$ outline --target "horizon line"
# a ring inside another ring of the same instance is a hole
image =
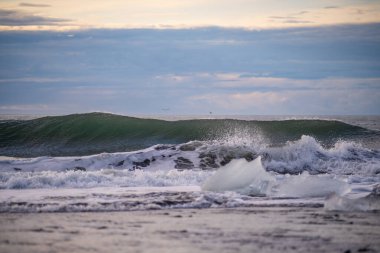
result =
[[[38,29],[27,29],[31,26],[13,26],[9,29],[2,29],[5,27],[10,27],[8,26],[2,26],[0,23],[0,33],[5,32],[51,32],[55,33],[72,32],[77,32],[97,30],[119,31],[126,30],[191,30],[212,29],[235,30],[256,31],[277,30],[306,29],[336,27],[355,26],[378,25],[380,24],[380,20],[379,22],[364,22],[360,23],[354,22],[339,23],[333,24],[318,24],[296,25],[277,27],[243,26],[233,26],[211,25],[197,25],[193,26],[189,25],[181,25],[177,26],[169,25],[136,26],[115,27],[87,26],[83,26],[75,28],[72,27],[67,29],[52,29],[51,30],[52,26],[47,26],[45,30],[41,25]]]

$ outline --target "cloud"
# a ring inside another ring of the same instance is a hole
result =
[[[302,11],[292,14],[292,16],[298,16],[310,13],[309,11]]]
[[[0,112],[11,112],[20,111],[27,112],[39,110],[47,110],[51,107],[49,105],[45,104],[13,104],[9,105],[1,105],[0,108]]]
[[[206,73],[237,73],[260,76],[267,76],[297,79],[318,79],[330,77],[376,77],[380,75],[378,54],[373,54],[380,49],[379,24],[364,25],[317,27],[253,31],[242,29],[230,29],[214,28],[163,30],[145,29],[103,30],[84,30],[72,32],[1,32],[0,46],[3,59],[10,56],[13,60],[11,65],[6,61],[0,61],[0,76],[7,82],[13,79],[36,77],[31,81],[60,82],[52,79],[73,78],[85,82],[128,82],[141,83],[141,79],[130,81],[132,77],[172,75],[172,80],[178,79],[178,75]],[[232,43],[220,43],[221,40],[234,42]],[[41,59],[37,65],[35,59]],[[23,82],[30,80],[13,80]],[[68,38],[69,34],[76,35]]]
[[[5,84],[14,83],[53,83],[68,82],[79,81],[77,80],[76,80],[68,78],[55,78],[37,77],[26,77],[22,78],[18,78],[2,79],[0,77],[0,84],[5,83]]]
[[[201,72],[202,73],[181,74],[172,74],[157,76],[155,78],[167,84],[172,84],[172,87],[179,87],[190,86],[200,88],[206,88],[231,91],[229,90],[262,91],[270,92],[269,91],[289,90],[293,91],[298,90],[331,90],[350,89],[354,90],[369,89],[376,89],[380,90],[380,78],[350,78],[334,77],[318,79],[296,79],[270,76],[266,76],[266,73],[244,73],[222,72],[211,73]]]
[[[41,7],[51,7],[51,5],[45,4],[36,4],[23,2],[19,4],[19,6],[26,7],[38,7],[36,8]]]
[[[273,19],[289,19],[289,16],[271,16],[268,18]]]
[[[299,17],[300,16],[304,15],[309,13],[309,11],[302,11],[300,12],[285,16],[270,16],[269,18],[271,22],[278,22],[286,24],[308,24],[315,23],[312,21],[304,20]]]
[[[44,17],[35,15],[25,12],[21,11],[11,10],[0,9],[0,25],[3,26],[36,26],[40,25],[55,26],[60,25],[65,22],[71,21],[72,20],[59,18]]]
[[[189,97],[188,100],[189,105],[200,110],[212,111],[216,113],[229,114],[248,114],[253,115],[257,114],[268,115],[279,115],[283,114],[292,115],[299,115],[312,114],[317,115],[362,114],[379,114],[380,103],[378,99],[380,93],[379,89],[375,91],[365,90],[353,91],[349,89],[344,90],[321,90],[316,92],[311,90],[290,91],[254,92],[242,93],[244,92],[220,93],[216,94],[212,93]]]
[[[367,12],[364,10],[360,9],[356,9],[354,13],[358,15],[363,15]]]
[[[238,93],[220,94],[207,94],[195,96],[190,97],[189,100],[199,103],[205,104],[209,106],[212,105],[215,109],[220,110],[239,111],[249,109],[247,108],[263,111],[264,109],[286,103],[289,98],[288,96],[277,92],[250,92],[246,93],[236,92]]]
[[[98,88],[90,87],[92,88],[79,86],[80,87],[76,87],[68,89],[62,91],[62,94],[72,96],[101,96],[104,98],[106,97],[111,98],[116,97],[123,94],[124,92],[122,87],[114,87],[110,86],[104,87],[96,87]]]
[[[199,94],[188,96],[187,101],[189,107],[199,111],[205,110],[223,114],[276,114],[347,114],[351,113],[358,114],[374,114],[379,113],[380,103],[377,98],[380,96],[380,78],[337,78],[315,79],[295,79],[268,77],[252,77],[248,74],[230,73],[201,73],[198,75],[193,75],[193,81],[188,75],[186,80],[177,76],[178,84],[188,86],[192,83],[195,84],[194,89],[197,89]]]
[[[315,114],[332,113],[379,113],[380,81],[379,54],[374,53],[380,50],[379,24],[262,30],[211,28],[165,30],[145,29],[133,29],[115,30],[99,29],[64,32],[0,32],[0,96],[1,105],[32,104],[47,104],[64,111],[77,112],[91,109],[150,114],[163,113],[162,108],[170,108],[170,114],[197,114],[211,111],[220,114],[234,113],[241,114],[287,114],[304,113]],[[235,43],[218,43],[222,40]]]
[[[341,7],[338,6],[325,6],[324,9],[337,9]]]
[[[314,22],[306,20],[300,20],[292,19],[289,19],[282,21],[282,23],[293,24],[307,24],[314,23]]]

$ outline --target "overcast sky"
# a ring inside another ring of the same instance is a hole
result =
[[[100,1],[88,0],[76,1],[66,0],[24,1],[2,0],[0,4],[0,114],[60,114],[99,111],[127,114],[244,114],[380,114],[380,1],[356,1],[352,0],[314,1],[205,0],[159,1]]]

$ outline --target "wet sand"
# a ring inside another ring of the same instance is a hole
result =
[[[113,212],[43,213],[0,213],[0,252],[134,252],[315,252],[380,252],[380,213],[327,212],[323,208],[283,207],[252,207],[248,208],[231,208],[189,209]]]

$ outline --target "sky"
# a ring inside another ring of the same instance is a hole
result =
[[[184,0],[170,1],[152,0],[148,1],[126,0],[99,1],[91,0],[36,0],[0,0],[0,114],[37,114],[52,115],[98,111],[129,115],[144,114],[197,115],[201,114],[278,115],[331,115],[380,114],[380,1],[362,0],[279,1],[267,0]]]

